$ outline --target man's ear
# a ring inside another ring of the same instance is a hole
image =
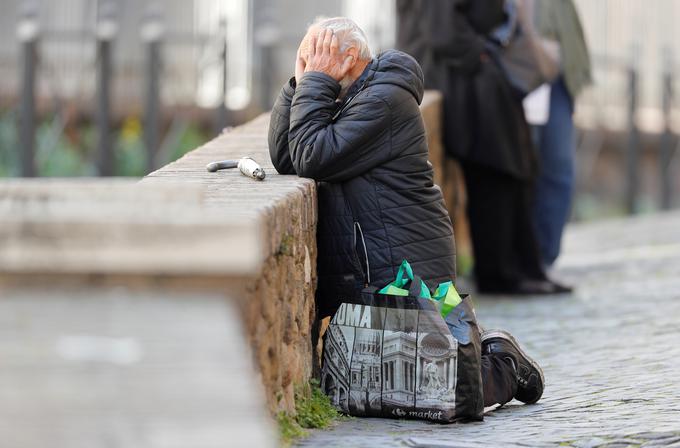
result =
[[[351,46],[346,50],[345,54],[345,58],[347,58],[351,56],[352,59],[350,65],[350,70],[354,68],[354,67],[357,63],[359,59],[359,51],[357,47],[353,46]]]

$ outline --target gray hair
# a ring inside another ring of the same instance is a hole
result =
[[[373,58],[373,54],[368,44],[368,40],[363,30],[351,19],[344,17],[336,17],[332,18],[322,17],[317,17],[308,29],[315,27],[323,29],[329,29],[338,35],[341,42],[341,50],[344,51],[354,44],[359,49],[359,59],[364,60],[369,60]]]

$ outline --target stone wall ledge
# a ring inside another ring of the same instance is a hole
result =
[[[0,183],[0,286],[44,279],[43,284],[70,279],[71,285],[80,282],[92,288],[91,274],[97,274],[97,284],[102,285],[108,277],[114,284],[139,285],[143,288],[173,290],[209,289],[236,303],[257,369],[257,375],[264,386],[270,412],[295,411],[295,387],[311,379],[315,361],[312,332],[315,321],[317,199],[315,181],[294,176],[279,175],[271,164],[267,143],[269,116],[265,114],[242,126],[228,130],[213,140],[137,182],[113,180],[51,181],[21,181]],[[441,144],[441,95],[427,91],[421,108],[426,128],[436,183],[443,184],[448,175]],[[261,182],[245,177],[236,169],[210,173],[205,168],[209,162],[251,156],[267,171],[267,178]],[[451,207],[451,200],[444,185],[445,197]]]
[[[203,193],[202,207],[227,212],[253,225],[261,225],[263,234],[260,250],[263,266],[258,274],[224,286],[241,291],[243,318],[272,412],[285,411],[294,412],[295,386],[308,382],[313,370],[312,326],[315,320],[314,294],[316,287],[316,233],[317,213],[316,184],[313,180],[278,174],[271,163],[267,141],[269,115],[265,114],[242,126],[227,130],[218,137],[174,162],[152,173],[141,181],[141,186],[154,186],[180,182],[188,186],[199,185]],[[240,158],[247,156],[253,158],[265,169],[267,176],[263,182],[244,177],[237,169],[225,170],[214,173],[207,172],[206,165],[215,161]],[[223,246],[222,250],[230,250],[230,246]]]
[[[253,217],[264,226],[266,235],[263,256],[268,257],[278,252],[286,234],[285,230],[292,222],[299,223],[304,228],[311,228],[316,226],[316,187],[314,181],[288,175],[278,175],[271,162],[267,145],[268,114],[264,114],[247,124],[227,130],[220,136],[172,163],[152,173],[143,180],[141,184],[148,185],[180,182],[199,185],[203,188],[204,197],[203,206],[210,208],[220,208],[233,214],[245,217]],[[220,160],[237,159],[247,156],[252,157],[266,170],[267,178],[261,182],[243,176],[237,169],[225,170],[210,174],[205,168],[208,163]],[[295,216],[289,213],[295,209]],[[290,208],[295,203],[298,207]]]
[[[152,276],[258,276],[265,259],[265,229],[258,217],[235,214],[220,208],[205,207],[202,188],[168,183],[141,189],[137,182],[122,180],[19,180],[0,183],[0,271],[4,274],[86,275],[90,274]]]

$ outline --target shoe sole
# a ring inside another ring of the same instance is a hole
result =
[[[509,333],[505,331],[499,330],[491,330],[484,333],[481,338],[482,343],[488,339],[497,338],[509,340],[512,344],[518,351],[529,363],[539,374],[541,381],[542,386],[541,397],[545,388],[545,381],[543,372],[539,365],[529,356],[524,351],[521,347],[516,339]],[[528,403],[526,404],[535,404],[538,400],[536,402]]]

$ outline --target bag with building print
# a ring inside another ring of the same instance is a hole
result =
[[[422,419],[444,423],[465,420],[481,420],[483,416],[483,395],[481,375],[481,345],[479,331],[471,301],[467,296],[459,296],[451,282],[442,283],[432,295],[423,281],[412,272],[411,268],[405,260],[394,282],[384,288],[367,288],[357,298],[345,299],[333,318],[325,334],[321,386],[336,407],[344,413],[355,416]]]

